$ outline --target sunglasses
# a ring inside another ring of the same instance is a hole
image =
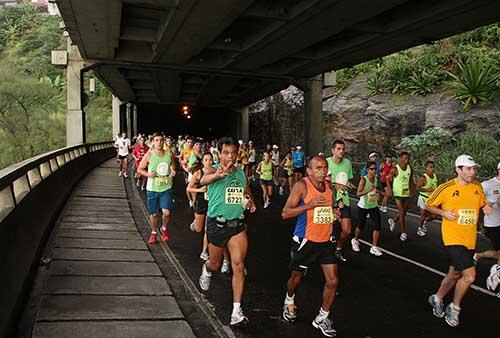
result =
[[[374,167],[370,167],[369,170],[376,170],[376,168]]]

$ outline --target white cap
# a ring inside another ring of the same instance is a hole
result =
[[[377,153],[375,152],[374,152],[370,153],[371,154],[367,157],[377,156]]]
[[[499,170],[500,168],[500,161],[497,165],[497,170]]]
[[[463,166],[466,167],[477,167],[479,166],[470,155],[466,155],[465,154],[458,156],[455,162],[455,167]]]
[[[274,144],[273,147],[274,148],[279,148],[278,145]]]
[[[239,140],[238,142],[241,146],[243,144],[243,140]]]
[[[248,143],[251,144],[253,144],[253,141],[250,140]]]
[[[302,148],[299,144],[298,146],[297,144],[296,149],[302,149]]]

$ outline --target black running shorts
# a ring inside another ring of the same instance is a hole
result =
[[[246,225],[242,224],[235,227],[231,227],[221,226],[216,222],[216,218],[207,217],[207,225],[206,229],[207,237],[208,242],[213,245],[220,248],[224,248],[232,237],[246,230]]]
[[[207,200],[197,198],[194,202],[193,209],[194,213],[200,215],[206,215],[208,208],[208,201],[205,201]]]
[[[467,247],[459,245],[452,245],[450,246],[446,246],[446,250],[447,250],[450,257],[450,261],[451,261],[450,265],[453,266],[456,271],[463,271],[469,268],[474,267],[474,259],[473,261],[474,250],[469,250]]]
[[[319,243],[307,241],[302,245],[296,241],[292,239],[291,252],[291,261],[289,265],[290,270],[304,272],[316,262],[321,265],[334,264],[339,264],[335,255],[336,245],[331,241]],[[302,238],[298,240],[302,243]]]
[[[359,227],[362,231],[366,225],[367,215],[370,215],[370,224],[372,225],[373,229],[373,230],[380,231],[381,229],[381,218],[379,209],[377,207],[369,209],[362,208],[358,207]]]
[[[494,249],[498,251],[499,249],[500,251],[500,226],[495,226],[497,227],[485,227],[485,234],[490,240],[492,244]]]

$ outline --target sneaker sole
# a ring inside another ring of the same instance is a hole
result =
[[[336,332],[334,333],[325,333],[323,329],[313,320],[312,325],[317,329],[319,329],[322,333],[324,335],[328,337],[334,337],[336,336]]]
[[[441,316],[437,315],[432,304],[431,297],[433,296],[430,296],[428,300],[429,305],[433,308],[433,312],[432,310],[434,316],[438,318],[443,318],[445,317],[445,313],[443,312]]]
[[[235,323],[230,323],[230,326],[233,327],[243,327],[248,325],[249,323],[248,317],[247,319],[246,317],[244,318],[239,322]]]
[[[456,327],[460,324],[459,323],[455,324],[453,324],[449,322],[448,318],[445,317],[445,322],[451,327]]]
[[[285,321],[293,323],[296,319],[296,317],[294,318],[288,318],[284,312],[283,311],[282,317],[283,315],[283,318]]]

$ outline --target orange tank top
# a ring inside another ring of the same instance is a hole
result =
[[[313,209],[310,209],[297,217],[297,222],[295,228],[294,235],[300,238],[304,238],[310,241],[319,243],[326,242],[331,240],[333,225],[335,220],[332,206],[321,206]],[[311,182],[309,178],[304,178],[307,190],[305,198],[300,201],[298,205],[305,205],[311,202],[318,195],[323,196],[328,201],[333,201],[333,194],[331,189],[328,184],[325,184],[325,191],[323,192],[319,191]]]

